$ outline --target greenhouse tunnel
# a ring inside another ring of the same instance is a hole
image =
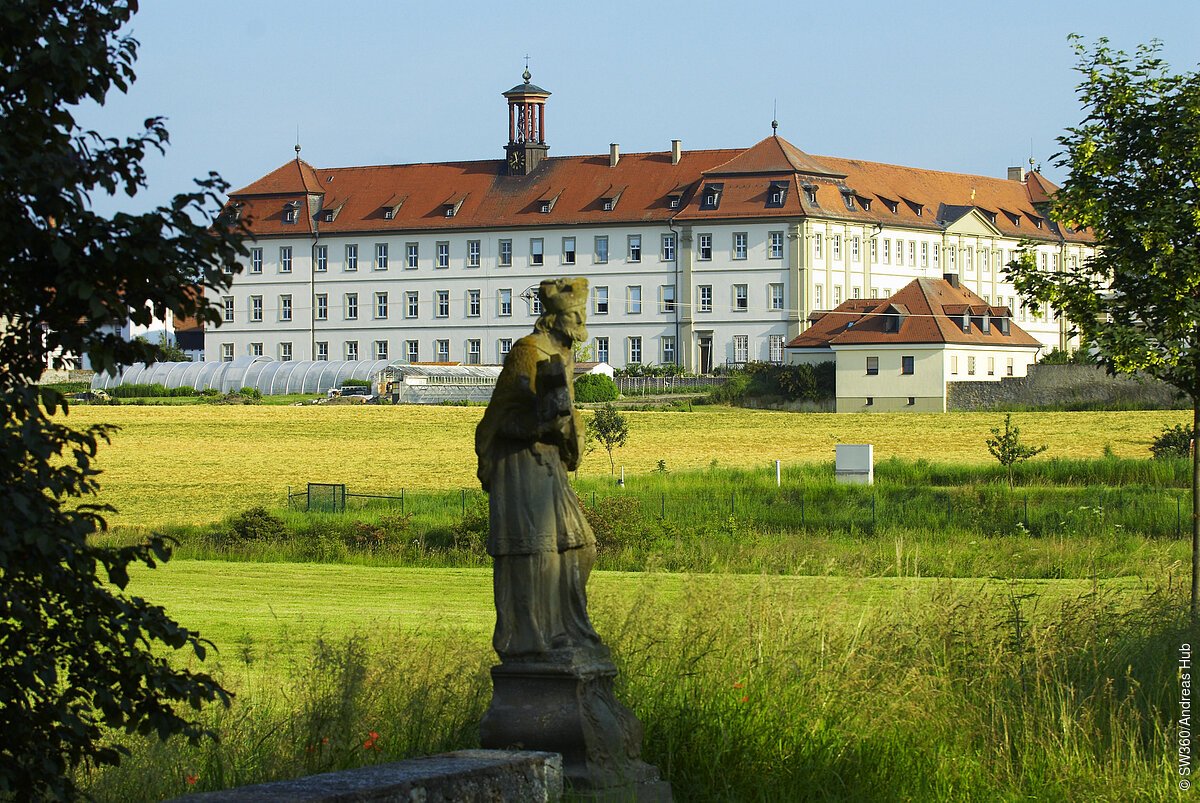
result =
[[[213,388],[225,394],[249,387],[256,389],[264,395],[307,394],[321,394],[340,386],[347,380],[370,380],[387,367],[408,364],[403,360],[337,361],[277,361],[267,356],[243,356],[229,362],[161,362],[150,365],[139,363],[129,366],[118,374],[97,373],[93,378],[91,388],[108,391],[119,386],[159,384],[169,389],[188,387],[198,391]]]

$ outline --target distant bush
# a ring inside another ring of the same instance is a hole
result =
[[[575,379],[575,401],[585,403],[594,403],[612,401],[618,399],[619,391],[615,382],[605,374],[585,374]]]
[[[1085,349],[1068,350],[1053,348],[1038,360],[1038,364],[1045,365],[1086,365],[1093,366],[1098,364],[1096,358]]]
[[[169,388],[159,383],[137,384],[121,385],[109,389],[109,394],[114,397],[121,398],[147,397],[152,398],[179,397],[190,397],[199,395],[195,389],[188,387]]]
[[[1193,438],[1193,430],[1191,425],[1181,425],[1177,424],[1173,427],[1164,427],[1162,433],[1154,438],[1150,450],[1154,459],[1185,458],[1190,457],[1191,442]]]
[[[624,368],[616,370],[616,376],[623,377],[673,377],[682,376],[687,373],[682,366],[673,364],[653,364],[631,363]]]
[[[229,521],[228,534],[230,540],[243,542],[254,541],[268,541],[282,538],[288,533],[284,521],[271,513],[261,506],[255,506],[236,515]]]
[[[832,399],[835,393],[834,362],[824,362],[817,365],[781,365],[763,362],[749,362],[744,369],[732,372],[728,382],[710,393],[710,402],[735,404],[750,398],[789,401],[817,402]]]
[[[347,379],[340,383],[340,387],[370,387],[370,381],[359,379]]]

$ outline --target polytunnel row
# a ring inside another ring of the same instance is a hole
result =
[[[212,388],[225,394],[247,387],[255,388],[265,395],[281,395],[295,393],[318,394],[339,386],[349,379],[369,380],[388,366],[406,364],[402,361],[375,360],[369,361],[278,361],[266,356],[243,356],[229,362],[162,362],[149,365],[138,363],[128,367],[118,375],[99,373],[93,377],[91,388],[107,390],[123,385],[158,384],[168,388],[190,387],[196,390]]]

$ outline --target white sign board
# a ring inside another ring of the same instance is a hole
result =
[[[839,483],[861,484],[873,484],[873,444],[837,444],[835,448],[836,459],[835,468],[836,478]]]

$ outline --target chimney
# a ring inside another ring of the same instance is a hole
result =
[[[620,158],[619,145],[618,143],[610,143],[610,167],[615,167],[618,163]]]
[[[960,284],[959,279],[959,275],[956,273],[945,273],[943,277],[946,282],[950,284],[954,288],[959,288]]]
[[[681,157],[681,140],[677,139],[671,140],[672,164],[675,165],[679,164]]]
[[[1009,167],[1007,170],[1007,176],[1008,180],[1020,182],[1024,183],[1026,179],[1026,172],[1024,167],[1019,166],[1015,167]]]

